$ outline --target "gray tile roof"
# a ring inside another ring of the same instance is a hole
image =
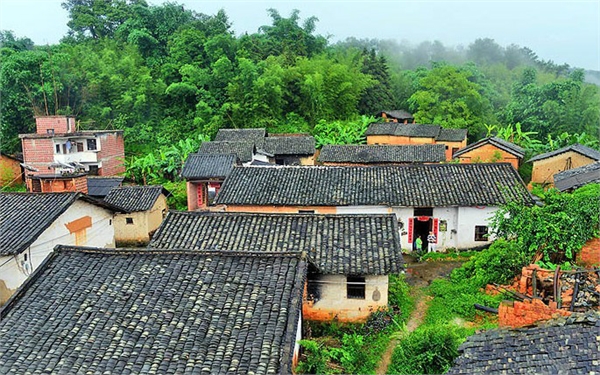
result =
[[[600,161],[600,151],[591,148],[580,144],[575,144],[550,152],[541,154],[534,157],[528,160],[528,162],[531,162],[549,158],[566,152],[572,151],[580,154],[592,159],[596,161]]]
[[[237,205],[345,206],[352,205],[382,205],[389,206],[420,207],[498,205],[513,199],[531,204],[532,199],[517,171],[509,163],[473,164],[415,164],[399,166],[359,167],[320,167],[316,166],[263,168],[259,167],[236,167],[224,183],[216,199],[216,204]]]
[[[467,129],[457,129],[441,128],[439,133],[436,138],[437,141],[460,142],[466,139],[467,135]]]
[[[371,123],[368,127],[365,133],[365,135],[394,135],[396,128],[397,124],[392,122],[387,122],[385,123]]]
[[[243,163],[251,161],[253,158],[255,147],[254,143],[249,141],[216,141],[212,142],[203,142],[200,147],[198,153],[205,154],[235,154]]]
[[[312,264],[323,274],[384,275],[401,272],[403,265],[396,215],[342,215],[274,214],[216,213],[172,212],[167,216],[151,240],[148,248],[181,248],[210,251],[241,250],[264,252],[301,251],[307,253]]]
[[[388,119],[389,118],[394,118],[400,120],[405,120],[412,119],[414,118],[412,114],[404,110],[385,110],[377,113],[377,117],[382,117],[383,113],[387,114]]]
[[[66,373],[161,374],[290,373],[306,272],[306,263],[298,253],[278,254],[226,253],[173,250],[106,249],[59,247],[0,311],[0,373]]]
[[[160,194],[169,195],[169,192],[159,185],[149,185],[147,186],[126,186],[113,188],[104,199],[105,202],[120,207],[129,212],[135,212],[150,210],[160,195]]]
[[[539,327],[514,330],[502,329],[491,330],[468,337],[466,342],[459,348],[460,355],[455,361],[454,365],[446,374],[583,374],[589,374],[600,369],[600,342],[598,338],[600,330],[600,316],[597,312],[583,316],[577,315],[565,319],[561,319]]]
[[[388,135],[412,137],[434,138],[438,141],[448,141],[459,142],[464,140],[467,135],[467,129],[446,129],[438,125],[424,124],[408,124],[388,122],[389,123],[374,123],[370,124],[365,134],[366,135]]]
[[[423,145],[324,145],[317,160],[320,162],[345,163],[369,164],[390,163],[432,163],[441,162],[446,160],[445,151],[445,145],[441,144],[427,144]]]
[[[558,190],[563,191],[575,189],[590,183],[600,183],[600,162],[597,162],[580,167],[560,172],[554,175],[554,185]]]
[[[264,150],[276,156],[279,155],[313,155],[315,152],[315,139],[311,136],[272,136],[265,138]]]
[[[236,154],[189,154],[186,160],[181,173],[182,177],[186,179],[198,179],[221,178],[228,176],[234,166],[239,164]]]
[[[263,148],[264,143],[264,139],[266,136],[266,128],[246,128],[244,129],[220,129],[215,137],[214,141],[224,141],[247,142],[252,142],[258,148]]]
[[[78,199],[114,211],[115,208],[80,193],[0,193],[0,255],[15,255],[24,251],[63,213]]]
[[[113,188],[121,185],[121,184],[124,179],[123,177],[94,177],[88,176],[87,181],[88,195],[96,197],[104,198],[110,191]]]
[[[487,137],[469,145],[461,149],[454,153],[453,157],[456,157],[473,150],[478,148],[484,145],[489,144],[496,146],[496,147],[514,155],[519,158],[523,158],[526,150],[517,145],[497,137]]]

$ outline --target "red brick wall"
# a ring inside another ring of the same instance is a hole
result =
[[[49,165],[53,163],[54,159],[53,141],[49,138],[39,138],[37,139],[22,139],[23,158],[26,165],[31,166],[38,169],[38,172],[26,171],[26,175],[53,173],[53,169],[49,169]]]
[[[102,163],[102,168],[99,169],[99,176],[111,176],[121,174],[125,172],[124,159],[124,141],[122,132],[116,132],[114,133],[107,133],[99,135],[100,143],[100,150],[98,154],[98,158]]]
[[[539,299],[534,299],[531,301],[525,301],[521,302],[517,301],[513,302],[503,302],[499,307],[498,313],[499,317],[499,325],[502,327],[522,327],[532,325],[537,322],[552,319],[561,316],[567,316],[571,315],[571,312],[564,310],[558,310],[556,307],[556,303],[551,302],[550,306],[546,305]]]
[[[47,134],[47,129],[54,129],[54,133],[57,134],[75,132],[75,118],[71,117],[63,116],[43,116],[41,117],[36,117],[36,125],[38,134]]]
[[[594,238],[586,243],[582,249],[579,253],[577,259],[577,264],[581,265],[585,267],[596,267],[600,266],[600,238]]]
[[[42,188],[42,192],[77,192],[88,193],[87,184],[87,176],[80,176],[69,179],[45,179],[41,181]]]

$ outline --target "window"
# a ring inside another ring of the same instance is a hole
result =
[[[488,241],[488,227],[486,226],[475,226],[475,241]]]
[[[76,145],[77,152],[83,152],[84,150],[83,143],[79,142],[77,142]]]
[[[315,210],[298,210],[298,213],[303,214],[314,214],[315,212]]]
[[[126,220],[126,224],[132,224],[134,223],[133,218],[129,217],[127,217]]]
[[[99,168],[98,165],[90,165],[89,167],[88,174],[91,175],[97,176],[99,172]]]
[[[447,221],[445,220],[440,220],[439,223],[439,231],[442,232],[446,232],[447,230]]]
[[[365,290],[366,286],[365,281],[365,277],[359,276],[347,276],[347,299],[365,299]]]
[[[52,128],[48,128],[50,129],[46,129],[46,131],[47,135],[52,136],[54,136],[55,132],[54,134],[54,129]]]
[[[431,207],[416,207],[418,208],[414,208],[414,216],[433,216],[433,208]]]
[[[55,147],[57,155],[58,154],[62,153],[61,152],[61,149],[60,144],[56,144]]]
[[[452,155],[454,155],[459,149],[460,148],[453,147],[452,150]]]
[[[96,139],[87,139],[87,150],[97,150],[97,148]]]

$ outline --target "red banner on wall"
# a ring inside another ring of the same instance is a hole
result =
[[[439,224],[439,220],[438,218],[434,218],[433,221],[433,229],[432,229],[436,239],[434,243],[438,244],[438,234]]]
[[[412,244],[413,242],[413,223],[414,219],[413,218],[409,218],[408,221],[408,230],[407,228],[408,236],[408,240],[409,244]]]

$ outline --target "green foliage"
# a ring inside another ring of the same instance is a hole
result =
[[[467,262],[453,272],[452,277],[453,281],[469,280],[477,287],[483,287],[487,284],[492,283],[507,283],[519,273],[522,267],[528,264],[530,259],[527,253],[522,251],[517,242],[498,239],[492,243],[489,248],[477,253]]]
[[[317,148],[320,148],[325,145],[330,144],[362,144],[366,142],[365,133],[370,123],[375,122],[375,118],[362,115],[359,120],[349,121],[336,121],[330,122],[323,120],[319,121],[315,126],[313,132],[316,142]]]
[[[327,363],[332,356],[332,355],[329,349],[323,345],[313,340],[300,340],[299,343],[305,352],[305,360],[299,362],[295,370],[296,372],[302,374],[327,374]]]
[[[392,275],[394,274],[388,276],[389,281],[388,292],[388,303],[392,310],[399,310],[399,315],[396,319],[396,324],[402,324],[406,322],[414,309],[414,297],[411,293],[410,286],[406,283],[404,275]]]
[[[158,179],[154,181],[153,180],[153,184],[160,184],[172,194],[167,198],[167,202],[169,209],[173,210],[186,211],[187,209],[187,190],[185,181],[171,181]]]
[[[454,360],[458,355],[458,347],[464,340],[464,338],[467,334],[466,329],[457,327],[453,325],[449,325],[427,326],[423,326],[418,328],[413,332],[401,341],[394,351],[391,364],[388,370],[388,374],[442,374],[450,368]]]
[[[576,252],[580,250],[584,243],[590,239],[600,234],[600,220],[598,206],[600,199],[600,184],[590,184],[571,193],[560,193],[554,189],[550,189],[540,197],[543,201],[543,206],[526,206],[516,203],[509,203],[496,212],[492,222],[493,230],[499,237],[509,240],[515,241],[520,252],[531,258],[537,252],[542,252],[544,260],[558,264],[575,259]]]

